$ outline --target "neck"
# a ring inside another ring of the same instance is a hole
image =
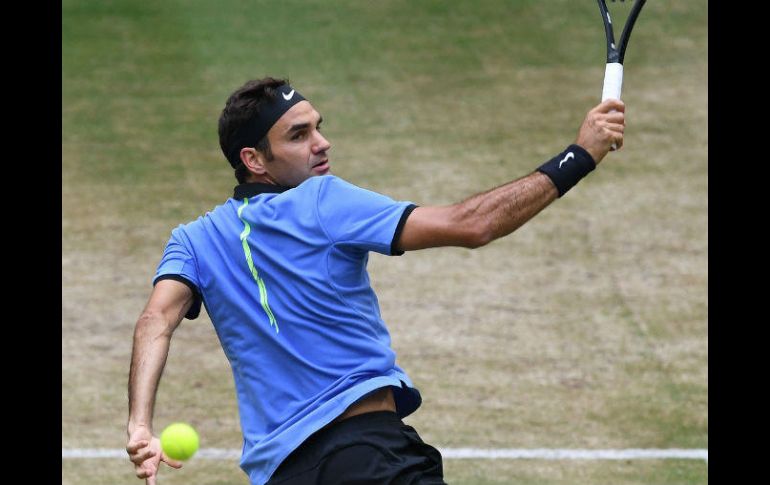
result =
[[[266,173],[259,175],[252,173],[250,173],[249,177],[245,181],[245,183],[259,183],[271,185],[280,185],[270,174]]]

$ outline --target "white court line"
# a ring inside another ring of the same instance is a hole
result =
[[[531,459],[554,460],[615,460],[638,459],[698,459],[708,462],[708,449],[548,449],[544,448],[534,449],[490,449],[468,448],[438,448],[444,459]],[[127,451],[120,449],[104,449],[62,448],[62,459],[93,458],[122,458],[127,459]],[[210,448],[202,449],[197,453],[194,458],[220,460],[231,459],[236,460],[240,459],[241,451],[236,449],[227,449]]]

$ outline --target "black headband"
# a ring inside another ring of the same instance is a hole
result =
[[[279,94],[273,99],[266,99],[261,107],[258,115],[248,120],[236,131],[227,156],[229,162],[234,169],[241,163],[240,154],[241,149],[245,147],[254,147],[268,132],[278,119],[293,106],[305,98],[286,83],[275,88]]]

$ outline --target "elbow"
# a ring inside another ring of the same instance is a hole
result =
[[[488,233],[479,233],[481,234],[474,235],[465,247],[472,249],[476,249],[485,246],[495,239]]]
[[[481,221],[479,221],[472,225],[466,235],[463,246],[470,249],[474,249],[482,247],[488,244],[495,239],[492,230],[489,225]]]
[[[137,322],[137,326],[146,326],[151,325],[155,322],[162,318],[162,314],[156,311],[145,309],[138,318]]]
[[[484,246],[488,244],[495,239],[493,228],[487,219],[479,214],[476,210],[461,205],[453,206],[454,211],[452,215],[450,226],[455,229],[455,243],[457,246],[474,249]]]
[[[158,335],[170,335],[172,331],[165,317],[162,312],[147,309],[142,312],[136,323],[136,332],[147,332]]]

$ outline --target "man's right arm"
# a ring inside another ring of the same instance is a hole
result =
[[[486,192],[475,195],[459,203],[447,206],[422,206],[415,209],[408,217],[395,248],[402,251],[423,249],[432,247],[453,246],[476,248],[513,232],[554,201],[559,195],[559,191],[549,176],[538,171]],[[587,114],[580,128],[575,144],[583,148],[598,166],[613,144],[622,147],[625,124],[625,105],[619,100],[608,99],[595,107]]]
[[[137,477],[146,478],[148,485],[154,484],[160,460],[176,468],[181,467],[181,462],[170,459],[162,453],[158,439],[152,434],[152,419],[156,393],[158,385],[168,354],[171,336],[191,306],[194,300],[193,292],[186,284],[170,279],[157,281],[146,306],[136,324],[134,335],[129,380],[129,398],[128,443],[126,448],[130,459],[135,465]]]

